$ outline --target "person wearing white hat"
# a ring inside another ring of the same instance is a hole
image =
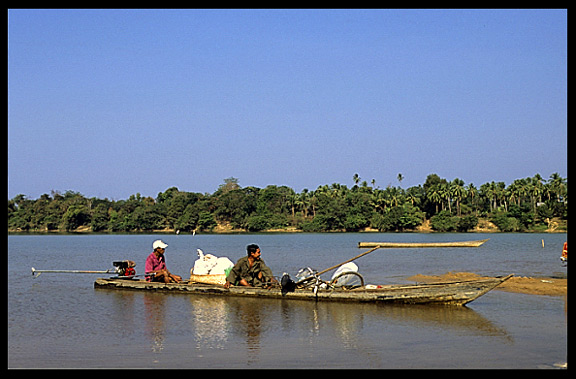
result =
[[[154,250],[146,259],[145,268],[145,274],[155,274],[146,277],[148,281],[169,283],[173,282],[177,283],[182,281],[182,278],[169,272],[166,266],[165,258],[164,254],[167,244],[160,240],[155,240],[152,245]]]

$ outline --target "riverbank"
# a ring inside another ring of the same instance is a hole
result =
[[[494,289],[509,292],[537,295],[554,296],[563,296],[567,295],[567,279],[563,278],[539,277],[523,277],[520,276],[511,278]],[[449,281],[474,280],[484,278],[479,275],[471,272],[448,272],[444,274],[435,276],[431,275],[422,275],[420,274],[409,277],[406,279],[422,283],[429,283]]]
[[[192,234],[192,232],[185,232],[170,228],[148,230],[128,232],[109,232],[105,230],[96,232],[93,232],[90,226],[82,226],[78,228],[70,231],[56,229],[52,230],[42,229],[31,229],[27,230],[13,229],[8,229],[8,233],[13,234],[151,234]],[[293,226],[263,230],[258,232],[250,232],[244,229],[233,228],[230,223],[218,223],[212,230],[199,232],[203,234],[242,234],[265,233],[303,233],[303,231]],[[522,231],[517,233],[567,233],[567,220],[556,219],[554,227],[548,228],[544,225],[538,225],[532,229]],[[449,232],[452,233],[499,233],[501,232],[496,225],[487,219],[480,218],[477,226],[467,232]],[[415,233],[437,233],[432,228],[430,224],[430,220],[426,220],[414,230],[407,230],[402,232]],[[358,232],[365,233],[381,233],[378,229],[367,227]],[[343,229],[324,233],[346,233]]]

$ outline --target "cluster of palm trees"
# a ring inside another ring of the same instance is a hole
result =
[[[289,187],[270,185],[262,189],[254,187],[239,187],[237,178],[229,178],[213,195],[180,191],[176,187],[170,188],[156,198],[133,195],[127,200],[117,201],[87,197],[70,190],[63,195],[58,193],[46,194],[35,200],[26,199],[26,195],[19,195],[8,201],[8,227],[12,230],[69,230],[89,226],[95,231],[134,231],[172,228],[186,231],[198,228],[209,230],[216,225],[227,223],[236,228],[254,231],[282,228],[290,226],[309,231],[360,230],[369,226],[387,230],[414,229],[426,219],[441,214],[451,217],[489,217],[500,216],[539,221],[556,217],[567,219],[567,179],[554,172],[547,181],[539,174],[514,181],[507,187],[504,182],[489,182],[477,187],[458,178],[449,181],[434,174],[428,175],[424,184],[403,189],[401,185],[404,175],[398,174],[398,186],[377,187],[375,180],[363,182],[358,174],[354,174],[352,187],[337,183],[322,185],[315,190],[304,189],[299,194]]]
[[[319,198],[327,196],[331,198],[346,198],[351,193],[362,193],[368,195],[364,200],[368,199],[369,203],[375,211],[382,214],[388,209],[406,204],[419,207],[430,215],[446,210],[451,214],[461,217],[465,205],[466,213],[472,213],[478,216],[480,211],[484,214],[492,212],[500,208],[507,212],[510,205],[529,206],[532,211],[536,212],[537,207],[547,201],[553,201],[567,205],[567,179],[562,177],[557,173],[553,173],[547,181],[539,174],[529,177],[515,180],[508,186],[503,182],[497,182],[493,181],[482,184],[479,188],[472,183],[467,184],[458,177],[451,181],[440,178],[435,173],[428,176],[425,184],[404,189],[400,186],[388,186],[384,189],[375,186],[375,180],[371,180],[371,186],[365,181],[361,181],[359,174],[354,174],[353,178],[354,186],[350,189],[345,185],[336,183],[320,186],[314,191],[304,190],[300,193],[294,193],[292,203],[292,214],[298,211],[302,212],[304,217],[315,216],[318,206]],[[400,172],[397,178],[400,184],[404,177]]]
[[[492,198],[493,202],[490,209],[494,209],[497,202],[507,210],[509,204],[519,204],[529,201],[535,213],[537,205],[545,201],[553,201],[567,203],[567,180],[563,178],[557,173],[553,173],[547,181],[542,178],[540,174],[536,174],[533,178],[518,179],[514,180],[507,188],[502,188],[502,185],[493,186],[491,182],[488,187],[484,189],[485,193]]]

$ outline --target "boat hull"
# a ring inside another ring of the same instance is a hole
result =
[[[308,289],[298,289],[283,295],[280,288],[269,288],[245,287],[239,286],[227,288],[213,285],[193,283],[159,283],[140,280],[118,279],[97,279],[94,284],[95,288],[119,290],[133,290],[159,292],[169,292],[202,295],[251,297],[324,301],[388,303],[464,305],[483,295],[514,275],[503,277],[492,278],[477,280],[440,283],[401,285],[389,285],[374,289],[368,289],[362,288],[350,290],[337,289],[333,290],[319,290],[315,292]]]
[[[482,240],[468,241],[452,242],[446,242],[424,243],[410,243],[388,242],[359,242],[358,245],[359,248],[372,248],[376,247],[385,248],[439,248],[462,247],[478,247],[485,243],[488,239]]]

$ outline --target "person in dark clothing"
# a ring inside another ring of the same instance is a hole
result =
[[[225,286],[228,288],[232,285],[251,286],[263,286],[263,285],[277,282],[271,270],[264,262],[261,258],[261,251],[258,245],[252,244],[247,246],[247,256],[240,258],[230,272],[226,279],[227,279]]]

